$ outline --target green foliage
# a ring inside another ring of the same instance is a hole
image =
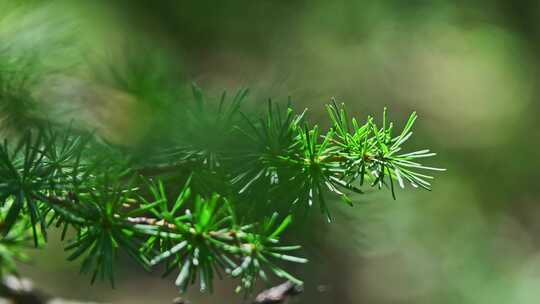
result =
[[[288,254],[301,247],[282,244],[280,237],[291,222],[299,207],[308,208],[317,203],[323,214],[330,220],[330,195],[339,196],[352,205],[351,193],[363,193],[363,187],[388,187],[395,198],[394,181],[403,187],[405,182],[430,190],[429,176],[415,170],[440,170],[421,165],[415,160],[435,155],[426,150],[401,154],[402,146],[411,136],[416,114],[412,114],[399,136],[392,135],[393,125],[387,122],[385,109],[382,127],[378,127],[370,116],[363,125],[348,117],[345,108],[334,103],[327,106],[332,126],[326,131],[307,122],[304,111],[297,114],[289,105],[285,112],[270,101],[265,117],[255,121],[242,112],[242,102],[248,94],[243,89],[228,103],[224,93],[217,105],[205,101],[201,89],[193,86],[194,102],[187,105],[185,112],[185,132],[173,146],[156,147],[157,153],[145,160],[127,150],[104,144],[91,134],[60,126],[33,128],[23,133],[13,145],[6,140],[0,147],[0,194],[2,210],[2,236],[0,257],[5,261],[3,271],[14,271],[13,260],[20,256],[15,247],[30,228],[36,246],[46,241],[48,227],[62,227],[62,238],[70,238],[65,248],[69,253],[68,260],[82,260],[81,273],[90,273],[92,282],[99,278],[114,282],[114,266],[119,250],[123,250],[145,268],[164,263],[166,275],[177,271],[176,284],[183,291],[196,282],[202,291],[212,291],[214,278],[226,275],[240,280],[237,291],[251,292],[258,278],[267,281],[270,273],[301,285],[299,280],[282,267],[283,262],[306,263],[306,259]],[[253,208],[268,210],[267,217],[243,211],[248,204]]]

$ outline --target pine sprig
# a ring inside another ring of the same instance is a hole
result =
[[[422,150],[398,155],[406,141],[413,135],[412,128],[417,118],[417,114],[413,111],[399,136],[393,136],[393,123],[388,122],[386,108],[384,109],[382,127],[378,127],[370,116],[365,124],[359,125],[356,119],[349,119],[344,105],[338,106],[335,101],[326,107],[336,133],[335,142],[339,149],[338,155],[344,159],[343,167],[347,168],[344,175],[350,181],[359,180],[361,186],[367,181],[380,188],[384,185],[389,186],[395,200],[394,181],[397,181],[400,187],[404,188],[404,179],[410,182],[413,187],[421,187],[427,190],[431,190],[431,184],[426,180],[434,177],[415,171],[420,170],[443,171],[446,169],[425,166],[412,160],[436,156],[428,150]]]
[[[175,266],[180,270],[174,283],[185,291],[189,285],[198,281],[202,291],[213,289],[212,282],[216,275],[221,277],[223,272],[235,278],[244,273],[245,268],[252,267],[251,262],[254,256],[264,256],[266,249],[263,245],[271,239],[273,243],[277,242],[276,237],[289,225],[283,224],[269,235],[272,224],[277,219],[277,214],[271,218],[272,223],[264,223],[264,233],[257,233],[254,229],[258,224],[239,225],[235,221],[235,217],[229,201],[214,193],[208,200],[199,196],[193,197],[194,212],[182,207],[190,200],[191,192],[188,182],[173,203],[169,202],[163,183],[158,183],[150,188],[154,197],[154,201],[145,201],[138,210],[130,211],[131,215],[148,212],[152,214],[165,215],[161,221],[157,221],[147,218],[131,218],[130,221],[138,223],[137,229],[142,233],[150,235],[145,244],[146,251],[151,253],[157,250],[158,254],[149,262],[152,266],[166,261],[166,273],[170,273]],[[256,277],[246,274],[242,275],[241,286],[245,288],[251,288]],[[287,272],[274,266],[273,269],[280,274]],[[253,264],[261,266],[256,257]],[[260,268],[262,278],[268,279]],[[283,223],[290,223],[289,217]]]

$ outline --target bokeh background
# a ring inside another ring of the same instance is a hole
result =
[[[321,0],[280,1],[276,0],[202,1],[95,1],[56,1],[46,7],[4,11],[3,16],[17,15],[1,20],[0,36],[31,40],[30,48],[48,44],[53,34],[75,31],[69,39],[77,44],[78,56],[49,54],[53,63],[83,60],[100,63],[103,57],[120,66],[130,54],[159,53],[162,61],[152,62],[174,76],[180,94],[192,80],[216,97],[223,89],[252,88],[250,102],[255,107],[270,98],[283,102],[291,95],[296,109],[309,108],[310,119],[325,124],[324,104],[334,97],[346,104],[355,116],[380,115],[384,106],[389,106],[391,119],[403,122],[411,111],[416,110],[420,116],[410,148],[431,148],[439,154],[430,164],[449,169],[438,175],[431,193],[410,189],[400,191],[396,202],[388,192],[375,192],[355,197],[356,207],[333,206],[336,222],[328,225],[316,212],[290,236],[305,245],[304,255],[312,261],[307,266],[292,270],[306,280],[306,290],[296,303],[431,303],[491,304],[496,303],[540,303],[540,133],[538,129],[540,110],[540,1],[479,0],[475,1]],[[74,74],[51,79],[35,93],[51,101],[48,107],[55,118],[75,117],[97,127],[113,141],[136,137],[161,118],[158,111],[147,111],[148,104],[133,103],[128,92],[106,87],[106,78],[81,77],[99,63],[79,66]],[[79,276],[77,263],[67,263],[59,239],[54,237],[45,250],[31,252],[32,262],[21,266],[22,274],[33,279],[44,290],[62,297],[117,303],[168,303],[178,294],[172,283],[160,279],[160,272],[145,273],[127,259],[120,260],[116,290],[105,284],[89,285],[89,278]],[[232,292],[234,283],[224,280],[213,295],[200,295],[195,289],[186,296],[195,303],[241,303],[243,299]],[[5,7],[12,0],[0,0]]]

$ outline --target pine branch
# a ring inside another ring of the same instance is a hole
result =
[[[351,193],[362,194],[365,187],[388,188],[396,198],[394,182],[403,188],[405,181],[429,190],[431,177],[417,170],[439,170],[421,165],[417,159],[433,156],[427,149],[405,154],[401,152],[403,145],[411,136],[416,114],[412,114],[401,132],[395,137],[385,109],[381,128],[369,117],[363,125],[348,116],[343,105],[339,106],[335,101],[327,107],[332,127],[326,131],[305,121],[305,111],[297,115],[289,106],[283,114],[279,108],[269,101],[266,117],[254,122],[241,112],[241,105],[248,91],[240,91],[228,105],[223,94],[217,110],[209,105],[199,88],[193,87],[195,104],[186,110],[186,134],[170,147],[157,147],[151,157],[142,158],[126,149],[120,149],[101,143],[95,136],[52,125],[44,129],[33,129],[23,134],[14,146],[6,141],[0,146],[0,192],[4,242],[12,235],[31,235],[36,246],[47,241],[47,229],[53,225],[62,229],[62,240],[70,229],[75,233],[67,245],[68,260],[82,260],[81,272],[91,274],[91,283],[98,279],[108,279],[113,285],[115,258],[119,250],[123,250],[145,268],[164,263],[167,275],[177,269],[176,285],[183,291],[198,281],[201,291],[212,291],[214,278],[224,275],[239,279],[237,292],[251,293],[258,278],[267,281],[269,273],[302,286],[301,281],[281,267],[280,262],[306,263],[307,259],[289,255],[301,247],[281,245],[280,236],[291,223],[295,212],[300,208],[309,208],[317,203],[328,220],[332,219],[327,197],[333,195],[352,205]],[[247,203],[253,208],[273,207],[264,218],[251,216],[240,206]],[[5,258],[11,262],[16,257],[8,253]],[[284,205],[281,216],[275,211]],[[180,180],[186,181],[183,186],[177,187]],[[23,241],[19,236],[13,244]]]
[[[370,115],[363,123],[349,115],[344,105],[333,99],[326,107],[331,124],[327,130],[307,120],[307,110],[295,112],[290,98],[285,108],[269,100],[264,114],[259,115],[246,108],[248,89],[241,89],[231,97],[224,93],[216,98],[209,97],[196,85],[191,86],[192,98],[181,97],[173,71],[168,70],[168,58],[154,54],[141,54],[132,47],[103,70],[92,66],[71,70],[81,56],[69,41],[73,40],[63,23],[49,13],[47,4],[7,4],[0,17],[0,132],[10,135],[0,143],[0,278],[15,272],[17,262],[25,259],[24,249],[30,241],[36,248],[46,244],[49,230],[53,227],[59,228],[70,261],[81,260],[81,273],[90,275],[92,284],[95,280],[109,280],[113,285],[117,254],[121,249],[146,269],[160,263],[165,265],[165,275],[176,272],[175,284],[182,291],[197,283],[203,291],[211,291],[216,278],[224,276],[238,279],[237,292],[252,293],[257,280],[269,281],[270,274],[291,282],[269,290],[258,297],[260,303],[287,298],[302,281],[286,271],[286,263],[306,263],[307,259],[293,255],[301,246],[283,244],[282,236],[290,226],[296,214],[317,207],[328,221],[333,221],[332,206],[338,198],[350,205],[368,189],[388,189],[394,199],[405,183],[430,191],[433,176],[425,172],[443,170],[422,164],[423,160],[436,154],[424,149],[404,153],[418,115],[412,113],[399,133],[389,119],[385,108],[380,124]],[[156,113],[160,120],[149,125],[150,131],[140,146],[119,147],[107,142],[106,135],[75,124],[65,125],[62,119],[50,119],[42,105],[58,100],[74,101],[104,95],[100,90],[118,93],[141,108]],[[101,86],[63,76],[91,70]],[[44,39],[35,40],[34,28],[43,31]],[[54,79],[62,84],[49,89]]]

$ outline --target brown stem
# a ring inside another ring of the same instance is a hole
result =
[[[167,228],[172,230],[176,229],[177,226],[164,220],[163,219],[159,220],[155,218],[143,217],[127,217],[126,220],[128,223],[135,224],[143,224],[162,227]]]

